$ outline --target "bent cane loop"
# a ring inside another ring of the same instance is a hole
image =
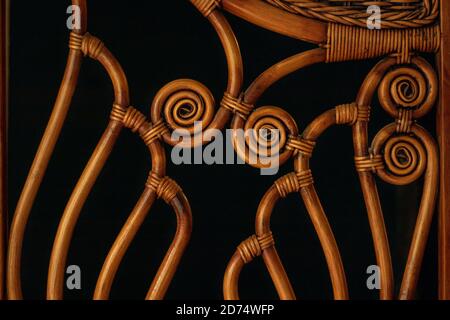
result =
[[[198,82],[187,79],[181,79],[170,83],[160,90],[154,99],[151,109],[151,120],[153,124],[162,121],[166,121],[169,128],[174,130],[179,129],[188,130],[193,137],[188,142],[184,140],[180,141],[172,136],[170,131],[164,133],[163,139],[168,145],[189,148],[194,148],[210,142],[212,138],[210,133],[224,128],[230,120],[232,113],[225,103],[221,103],[220,107],[214,115],[215,100],[207,88]],[[238,42],[232,29],[227,20],[219,10],[220,6],[220,0],[189,0],[193,5],[205,16],[214,28],[222,44],[226,56],[228,71],[228,78],[227,89],[223,99],[224,100],[237,98],[241,91],[243,80],[243,63]],[[189,108],[187,113],[180,115],[178,107],[183,100],[191,103],[184,103],[184,108]],[[195,130],[195,123],[201,123],[202,131]],[[202,105],[198,106],[198,101],[203,101]]]
[[[293,137],[291,140],[291,146],[296,151],[297,155],[294,165],[297,176],[301,184],[300,193],[311,219],[320,242],[326,259],[331,280],[335,299],[338,300],[345,300],[349,298],[346,277],[340,253],[333,232],[316,191],[310,167],[310,161],[312,154],[312,149],[307,144],[314,145],[318,138],[329,128],[334,125],[351,125],[355,123],[360,115],[356,104],[344,104],[337,107],[324,113],[313,121],[304,131],[302,137]]]
[[[180,190],[177,195],[169,202],[175,212],[177,217],[177,228],[175,237],[161,264],[148,292],[146,298],[148,300],[159,300],[163,299],[181,259],[182,256],[189,241],[192,227],[192,223],[191,210],[186,196]]]
[[[233,144],[239,156],[251,165],[258,168],[263,167],[260,163],[250,163],[252,148],[247,149],[239,141],[238,130],[253,128],[254,123],[266,119],[269,125],[273,125],[274,121],[268,118],[277,118],[285,127],[279,128],[283,138],[298,136],[298,130],[294,120],[283,110],[273,107],[266,107],[258,109],[251,115],[253,106],[264,92],[276,82],[289,74],[307,66],[326,61],[326,51],[318,48],[288,58],[278,63],[261,74],[252,84],[239,100],[235,100],[233,106],[236,113],[232,123],[233,133]],[[227,269],[224,280],[224,295],[226,299],[238,299],[238,280],[240,272],[245,262],[249,262],[248,256],[243,258],[242,252],[251,252],[253,256],[262,254],[281,299],[295,299],[295,295],[283,266],[273,245],[265,247],[260,246],[261,250],[238,250],[231,260]],[[288,176],[277,182],[277,188],[273,187],[266,193],[259,207],[258,217],[270,217],[274,204],[281,197],[287,196],[285,192],[277,192],[277,190],[293,188],[295,193],[297,184],[292,176]],[[295,153],[295,147],[302,146],[306,148],[311,152],[315,145],[306,141],[297,143],[290,141],[286,145],[285,151],[280,156],[280,164],[284,163]],[[345,276],[343,276],[344,281],[334,281],[342,286],[337,291],[336,297],[344,299],[347,295]],[[264,239],[265,235],[271,234],[268,220],[265,226],[257,223],[260,229],[258,235]],[[251,238],[240,245],[244,248],[258,248],[256,244],[259,238]],[[301,184],[308,180],[300,177]],[[343,274],[342,264],[339,260],[341,268]]]
[[[373,159],[383,159],[381,165],[373,168],[375,173],[384,181],[391,184],[401,186],[415,182],[422,176],[424,176],[423,192],[415,227],[404,272],[400,290],[399,298],[403,300],[414,298],[426,245],[435,208],[439,170],[438,163],[438,154],[436,142],[425,129],[416,124],[416,120],[427,114],[436,104],[438,93],[438,80],[436,74],[430,64],[421,57],[413,57],[408,65],[396,65],[385,74],[378,89],[378,94],[381,106],[391,117],[396,118],[396,122],[383,128],[374,139],[371,150]],[[401,94],[400,88],[412,89]]]
[[[306,67],[319,63],[324,62],[326,58],[326,50],[319,48],[297,54],[282,61],[274,65],[262,73],[239,98],[232,101],[226,101],[229,108],[233,109],[235,114],[233,118],[231,126],[233,147],[240,158],[250,165],[257,168],[262,168],[266,165],[261,163],[252,148],[240,142],[240,132],[246,129],[252,129],[256,119],[260,120],[262,116],[269,118],[273,115],[288,129],[288,135],[298,135],[298,131],[295,124],[290,121],[286,121],[290,116],[286,116],[271,107],[259,108],[264,110],[255,109],[257,114],[253,114],[254,107],[261,96],[274,84],[288,75]],[[293,150],[286,150],[279,156],[279,165],[284,165],[293,155]],[[281,133],[286,131],[277,126]],[[254,158],[258,160],[254,162],[249,161]],[[273,123],[273,120],[268,120]]]
[[[256,235],[248,239],[241,244],[229,263],[224,278],[224,298],[232,300],[239,299],[238,288],[239,276],[244,264],[251,262],[256,257],[262,255],[273,282],[281,299],[295,299],[295,294],[276,250],[270,226],[270,219],[275,205],[280,198],[284,198],[291,193],[300,192],[319,238],[326,258],[332,282],[335,299],[348,299],[348,292],[345,274],[338,247],[328,221],[314,187],[312,174],[309,168],[309,162],[317,139],[326,129],[335,124],[351,124],[355,123],[359,115],[355,104],[339,106],[315,119],[305,131],[302,137],[290,136],[285,148],[291,150],[297,157],[295,164],[296,172],[287,175],[278,180],[267,192],[260,204],[256,219]]]
[[[415,294],[423,258],[433,216],[436,202],[438,176],[439,172],[437,164],[438,162],[438,149],[436,143],[429,133],[423,128],[413,123],[408,131],[408,135],[404,135],[397,136],[397,124],[393,123],[382,129],[376,136],[373,141],[371,149],[374,155],[382,157],[383,150],[386,165],[377,168],[376,173],[383,181],[397,185],[406,185],[417,180],[423,175],[424,177],[424,184],[422,197],[407,261],[404,272],[399,295],[399,299],[404,300],[413,299]],[[388,150],[399,152],[405,151],[404,155],[411,155],[408,159],[409,168],[414,169],[405,175],[399,176],[394,172],[391,171],[394,162],[389,159],[395,155]]]
[[[414,298],[418,282],[423,259],[434,213],[436,202],[439,174],[438,148],[435,141],[429,133],[423,128],[416,126],[412,131],[422,142],[426,149],[427,155],[427,168],[425,174],[424,189],[419,210],[419,212],[411,243],[400,290],[399,299],[403,300]]]
[[[357,103],[359,107],[369,106],[377,88],[381,89],[380,102],[392,117],[397,117],[396,106],[401,107],[399,115],[402,119],[399,129],[404,131],[410,127],[411,116],[419,117],[425,113],[432,107],[432,103],[428,103],[419,111],[411,112],[407,110],[418,106],[413,104],[422,100],[426,85],[423,80],[418,84],[409,84],[411,78],[421,78],[418,70],[407,72],[407,76],[402,78],[398,77],[394,82],[388,83],[394,87],[387,93],[388,81],[396,78],[406,68],[400,68],[396,71],[387,73],[389,69],[396,64],[401,65],[414,63],[423,71],[431,82],[430,96],[436,95],[436,82],[430,71],[423,63],[417,62],[419,58],[414,57],[414,52],[437,52],[440,44],[440,32],[438,24],[417,30],[413,29],[397,30],[370,30],[339,25],[333,23],[329,25],[327,44],[324,46],[327,50],[327,62],[345,61],[359,59],[365,59],[390,54],[391,56],[383,60],[375,66],[366,78],[358,94]],[[381,270],[381,283],[380,298],[386,300],[394,298],[393,289],[394,285],[391,255],[379,197],[373,174],[383,166],[383,162],[379,155],[375,157],[370,154],[368,147],[368,116],[366,120],[357,121],[353,128],[353,135],[355,154],[355,161],[367,210],[378,264]],[[420,92],[419,97],[410,97],[406,94],[399,94],[395,87],[397,84],[405,88],[405,85],[416,89],[413,94]],[[365,47],[362,43],[371,43],[370,47]],[[350,35],[343,38],[343,34]],[[369,107],[366,113],[370,113]]]
[[[353,135],[355,154],[355,162],[365,202],[374,245],[377,263],[381,270],[381,281],[380,298],[384,300],[394,299],[394,281],[389,243],[378,193],[374,177],[374,173],[384,165],[380,156],[375,157],[369,153],[368,138],[368,123],[370,115],[370,108],[364,106],[369,106],[376,89],[385,85],[381,81],[390,68],[396,64],[409,64],[413,61],[418,61],[414,56],[414,52],[438,52],[440,44],[440,30],[438,25],[433,25],[418,29],[388,30],[372,30],[333,23],[329,23],[328,28],[327,43],[321,46],[327,50],[327,62],[347,61],[372,58],[390,55],[375,66],[367,76],[361,88],[356,101],[359,109],[366,107],[367,119],[362,118],[353,125]],[[400,130],[410,127],[409,121],[410,112],[405,110],[418,107],[410,102],[423,99],[423,93],[413,99],[406,94],[399,93],[401,88],[394,88],[390,93],[395,97],[389,98],[387,93],[380,97],[380,102],[390,105],[386,109],[391,110],[395,104],[402,106],[403,118]],[[398,78],[395,83],[405,88],[404,83],[419,75],[416,70],[412,75],[407,75],[406,80]],[[414,113],[422,113],[430,107],[430,103],[426,108]],[[390,73],[388,78],[395,78],[397,73]],[[427,86],[422,81],[419,85],[422,89]],[[435,88],[431,87],[431,94],[435,93]],[[437,6],[437,0],[433,3]],[[417,89],[415,83],[413,88]],[[411,83],[406,85],[411,87]],[[414,91],[413,95],[418,91]]]
[[[427,113],[433,106],[437,97],[437,79],[432,69],[422,58],[409,56],[399,60],[396,53],[392,57],[386,58],[377,64],[368,75],[359,92],[357,102],[359,108],[369,105],[378,87],[381,106],[391,115],[397,118],[397,123],[382,130],[375,139],[371,151],[368,144],[368,123],[370,115],[370,109],[366,107],[367,119],[362,118],[353,125],[353,135],[355,154],[355,161],[367,209],[378,264],[381,270],[381,281],[380,298],[386,300],[394,298],[394,285],[392,265],[389,243],[374,175],[377,174],[386,182],[397,185],[402,185],[412,183],[420,177],[425,169],[426,159],[429,156],[431,164],[438,166],[435,143],[429,137],[424,130],[414,126],[414,119],[421,117]],[[417,281],[435,202],[437,183],[437,169],[428,166],[421,205],[400,292],[400,299],[409,299],[413,297]],[[426,151],[406,135],[417,131],[417,137],[426,144]],[[406,95],[398,94],[399,86],[406,86],[415,86],[412,94]],[[407,163],[401,163],[396,152],[405,152]],[[390,136],[386,136],[386,132],[392,129],[400,136],[389,140]],[[395,65],[412,64],[416,65],[419,70],[400,66]],[[380,152],[381,147],[388,148],[383,157]],[[392,173],[385,172],[385,165],[392,171]],[[386,142],[386,147],[380,144]]]
[[[378,266],[380,267],[380,279],[381,285],[380,294],[380,298],[384,300],[389,300],[393,299],[394,282],[393,275],[392,262],[389,243],[380,201],[372,170],[367,170],[367,166],[372,167],[380,166],[378,159],[370,158],[368,140],[368,124],[370,113],[370,108],[366,107],[367,118],[361,117],[353,126],[353,138],[354,144],[356,165],[366,207]],[[372,98],[382,78],[388,69],[396,63],[396,58],[386,58],[377,64],[369,73],[360,89],[357,100],[358,109],[371,104]]]
[[[24,234],[31,210],[44,176],[66,118],[67,113],[71,103],[77,83],[83,55],[80,49],[81,40],[87,28],[87,8],[85,0],[73,0],[71,4],[79,6],[81,10],[81,22],[80,29],[73,30],[70,36],[69,50],[65,72],[50,118],[29,172],[17,205],[11,226],[7,262],[7,286],[8,298],[11,300],[17,300],[22,299],[21,278],[21,258]]]
[[[123,126],[122,122],[116,118],[113,110],[109,123],[81,176],[67,204],[60,222],[54,242],[50,261],[47,288],[47,298],[51,300],[58,300],[63,298],[63,287],[66,261],[70,244],[73,234],[74,229],[83,206],[98,176],[110,154]],[[108,73],[113,84],[115,96],[115,106],[122,108],[128,107],[129,103],[129,91],[126,77],[120,65],[111,53],[100,40],[86,33],[82,40],[81,49],[84,54],[100,62]]]
[[[99,277],[94,295],[94,300],[103,300],[108,299],[113,281],[122,260],[131,243],[139,230],[156,198],[160,198],[173,207],[177,217],[177,231],[175,237],[157,274],[148,293],[148,299],[162,299],[173,277],[190,237],[192,226],[192,220],[190,206],[180,187],[168,177],[162,178],[165,174],[165,154],[159,140],[167,129],[162,123],[151,126],[140,112],[130,107],[126,112],[118,113],[124,124],[134,132],[138,132],[150,150],[152,161],[152,170],[143,193],[115,241],[105,261]]]

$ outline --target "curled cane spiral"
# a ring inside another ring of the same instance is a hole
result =
[[[412,66],[396,66],[386,74],[380,84],[378,92],[381,105],[386,112],[393,117],[398,117],[400,109],[412,110],[412,117],[415,119],[422,117],[429,112],[436,102],[438,90],[438,80],[434,71],[427,61],[418,57],[412,59]]]
[[[151,110],[151,116],[153,124],[163,120],[167,123],[167,126],[173,130],[183,130],[191,135],[201,134],[202,130],[206,129],[213,119],[215,101],[213,96],[209,89],[199,82],[188,79],[180,79],[169,83],[160,90],[155,97],[153,103]],[[174,146],[177,142],[172,140],[170,134],[165,134],[163,137],[166,143]]]
[[[386,182],[396,185],[406,185],[412,183],[421,177],[426,169],[427,161],[427,154],[422,142],[413,135],[395,135],[395,124],[391,124],[381,130],[375,138],[372,147],[376,155],[382,152],[385,165],[385,169],[376,171],[380,178]]]
[[[257,109],[250,115],[245,124],[244,131],[240,134],[237,132],[234,133],[234,142],[236,151],[241,158],[248,164],[257,168],[266,168],[270,166],[264,159],[271,157],[277,157],[280,165],[284,163],[293,155],[294,151],[286,149],[287,142],[291,136],[298,136],[298,128],[293,118],[287,112],[280,108],[272,106],[265,106]]]

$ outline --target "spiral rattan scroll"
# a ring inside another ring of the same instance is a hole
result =
[[[225,299],[239,299],[238,286],[239,275],[244,265],[261,256],[281,299],[295,299],[296,295],[276,247],[275,236],[269,226],[275,204],[293,193],[302,198],[322,246],[336,299],[348,299],[351,295],[347,288],[346,276],[338,245],[316,189],[310,163],[320,136],[333,125],[351,126],[355,152],[355,167],[359,177],[372,233],[377,262],[381,269],[381,299],[411,299],[414,295],[434,210],[438,175],[437,148],[432,136],[417,123],[436,103],[438,86],[435,71],[419,54],[423,52],[437,52],[440,42],[440,31],[435,22],[439,13],[438,0],[408,1],[381,1],[383,30],[362,29],[367,18],[364,9],[369,3],[365,1],[266,0],[272,7],[262,1],[248,0],[245,12],[239,10],[240,0],[190,0],[215,29],[223,45],[228,65],[228,82],[219,103],[205,85],[190,79],[177,79],[161,88],[154,98],[148,117],[130,105],[127,79],[119,63],[100,39],[87,33],[86,0],[74,0],[73,4],[81,6],[83,15],[82,29],[70,34],[67,70],[53,112],[17,206],[11,230],[8,261],[8,293],[10,299],[21,299],[20,265],[23,237],[32,206],[65,119],[76,85],[82,57],[90,57],[103,65],[112,80],[115,95],[108,125],[78,182],[64,211],[54,243],[49,267],[47,299],[63,299],[64,268],[73,232],[83,206],[121,131],[125,127],[138,135],[151,154],[151,169],[143,192],[108,254],[99,277],[94,295],[94,299],[107,299],[116,273],[127,250],[155,201],[161,199],[171,206],[177,215],[178,227],[175,237],[148,291],[147,299],[163,299],[190,238],[192,222],[190,206],[179,185],[166,176],[166,160],[163,143],[173,146],[179,142],[171,136],[174,130],[182,129],[193,137],[202,136],[184,147],[197,147],[196,142],[207,143],[206,129],[222,129],[229,125],[233,130],[235,152],[249,164],[257,168],[264,168],[265,163],[249,161],[259,157],[259,144],[278,150],[280,166],[292,160],[293,172],[277,180],[265,194],[257,210],[255,234],[238,245],[225,273],[223,290]],[[381,57],[381,60],[367,76],[354,102],[339,104],[319,116],[308,126],[301,131],[294,118],[285,110],[276,106],[258,106],[258,100],[269,87],[287,75],[314,64]],[[274,25],[267,17],[281,15],[280,8],[292,14],[304,16],[306,20],[291,20],[316,26],[317,30],[301,30],[300,38],[314,38],[317,48],[289,57],[265,71],[244,91],[243,86],[243,63],[236,37],[221,10],[231,10],[262,26],[290,35],[289,25]],[[394,292],[391,254],[374,176],[392,184],[405,185],[424,177],[424,190],[400,292]],[[394,121],[379,132],[369,146],[368,128],[373,97],[377,90],[381,106]],[[279,138],[276,143],[258,134],[239,144],[237,132],[244,129],[278,131]],[[195,123],[201,123],[203,130],[196,130]],[[265,10],[249,11],[253,7]]]

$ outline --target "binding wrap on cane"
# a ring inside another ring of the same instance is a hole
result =
[[[82,51],[84,55],[89,57],[95,60],[97,60],[99,56],[102,52],[105,47],[104,43],[98,38],[88,33],[81,35],[71,31],[69,41],[69,48],[74,50],[78,50]]]
[[[313,184],[314,182],[311,170],[306,170],[308,171],[304,171],[297,173],[291,173],[284,176],[279,179],[275,182],[275,186],[279,194],[282,198],[286,198],[290,194],[300,191],[301,189],[309,186]]]
[[[169,133],[169,130],[165,124],[161,119],[159,122],[155,124],[150,128],[143,133],[142,132],[141,137],[147,146],[150,146],[154,141],[161,139],[164,134]]]
[[[316,142],[299,137],[293,136],[291,135],[288,140],[286,144],[286,149],[290,151],[294,151],[294,155],[301,154],[305,157],[311,158],[316,144]]]
[[[147,181],[146,186],[150,189],[156,192],[158,199],[162,199],[168,204],[170,204],[172,200],[176,197],[179,192],[181,192],[181,187],[173,180],[168,177],[161,178],[155,173],[151,172]]]
[[[366,122],[370,122],[371,108],[370,106],[357,106],[358,112],[358,113],[357,121]]]
[[[358,106],[355,102],[353,103],[340,105],[335,107],[336,119],[336,125],[354,125],[358,121],[363,121],[368,122],[370,119],[370,111],[371,111],[369,106]]]
[[[336,124],[341,125],[353,125],[357,122],[358,118],[358,109],[356,103],[352,103],[350,104],[345,104],[335,107],[336,117]]]
[[[86,33],[83,37],[81,47],[81,49],[84,55],[89,57],[95,60],[97,60],[99,56],[102,52],[105,47],[104,43],[98,38],[88,33]]]
[[[152,125],[148,122],[145,116],[138,110],[133,107],[126,108],[114,103],[112,111],[110,116],[111,120],[122,122],[125,127],[130,129],[133,133],[139,132],[142,139],[147,146],[149,146],[164,135],[169,132],[168,128],[162,120]]]
[[[244,241],[238,246],[237,250],[239,253],[243,262],[247,264],[253,261],[257,257],[261,256],[263,251],[275,245],[275,241],[271,232],[264,235],[260,236],[253,235]]]
[[[413,52],[425,52],[434,53],[438,51],[440,44],[440,30],[438,25],[421,28],[409,29],[401,29],[371,30],[367,28],[362,28],[333,23],[330,23],[328,27],[327,43],[323,46],[326,50],[326,62],[334,62],[354,60],[363,60],[391,54],[395,55],[399,64],[409,63]]]
[[[382,155],[369,155],[371,156],[361,157],[355,157],[355,161],[356,169],[359,172],[371,172],[375,173],[379,170],[383,170],[385,167],[383,157]]]
[[[299,182],[295,173],[291,173],[289,174],[284,176],[279,179],[275,182],[275,185],[279,193],[282,198],[286,198],[289,194],[299,191],[300,187],[300,186]]]
[[[397,133],[410,133],[414,122],[413,116],[414,110],[412,109],[399,108],[398,119],[397,117],[396,124],[397,124],[396,129]]]
[[[78,34],[74,32],[72,32],[70,33],[69,44],[69,48],[75,50],[81,50],[82,46],[83,39],[83,35]]]
[[[113,107],[110,115],[110,119],[114,121],[121,122],[123,122],[123,118],[124,119],[128,109],[118,104],[113,104]]]
[[[132,107],[129,107],[126,112],[122,121],[125,127],[128,128],[134,133],[138,132],[141,127],[146,123],[146,118],[141,112],[136,109]]]
[[[299,190],[310,186],[314,184],[314,180],[313,178],[312,171],[310,170],[307,170],[296,173],[296,174],[299,184]]]
[[[216,8],[220,6],[221,2],[220,0],[191,0],[191,3],[206,17],[208,17]]]
[[[230,93],[225,93],[221,103],[221,106],[226,109],[238,115],[245,120],[246,120],[253,110],[254,106],[247,104],[242,101],[242,95],[240,98],[236,98],[229,94]]]

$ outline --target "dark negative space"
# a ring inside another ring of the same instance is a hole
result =
[[[227,85],[226,60],[219,40],[212,27],[188,1],[134,1],[125,3],[89,0],[89,32],[101,38],[121,63],[128,77],[132,105],[149,116],[152,99],[160,88],[170,81],[181,78],[191,78],[206,84],[219,102]],[[254,233],[254,219],[260,199],[278,177],[293,170],[292,161],[286,164],[277,176],[261,176],[259,170],[244,165],[224,166],[189,165],[175,166],[169,160],[167,173],[183,187],[193,209],[194,225],[192,239],[167,295],[167,299],[222,299],[222,275],[238,243]],[[67,54],[68,32],[66,25],[68,1],[39,2],[13,1],[11,16],[11,100],[9,130],[9,205],[14,208],[51,111],[63,73]],[[74,99],[64,128],[30,217],[23,250],[22,273],[24,296],[30,299],[45,298],[47,269],[54,236],[65,205],[89,157],[106,126],[113,101],[112,86],[105,72],[97,62],[85,58]],[[108,251],[143,189],[150,167],[148,150],[137,136],[124,129],[111,157],[99,178],[82,212],[67,262],[82,268],[82,291],[65,291],[66,299],[88,299],[92,297],[96,280]],[[366,289],[367,267],[376,263],[365,209],[353,161],[351,130],[348,126],[329,129],[321,138],[311,162],[318,192],[339,244],[348,280],[350,296],[356,299],[376,299],[379,292]],[[280,106],[292,114],[301,131],[317,116],[336,105],[353,101],[365,76],[378,60],[318,65],[300,71],[282,80],[265,93],[257,106],[272,105]],[[278,249],[299,299],[332,299],[332,290],[323,253],[307,213],[298,195],[292,195],[278,204],[271,221]],[[143,299],[175,232],[176,216],[163,202],[156,202],[127,254],[116,277],[111,295],[112,299]],[[271,65],[289,56],[309,49],[313,46],[266,31],[226,13],[239,41],[245,64],[245,87]],[[401,188],[386,185],[378,180],[378,184],[391,244],[396,283],[399,287],[421,193],[421,182]],[[277,295],[262,260],[258,259],[243,269],[240,281],[241,298],[277,299]],[[434,224],[429,241],[418,291],[419,298],[435,299],[437,290],[437,232]],[[370,126],[371,137],[392,120],[374,101],[373,120]],[[434,134],[434,113],[420,122]]]

